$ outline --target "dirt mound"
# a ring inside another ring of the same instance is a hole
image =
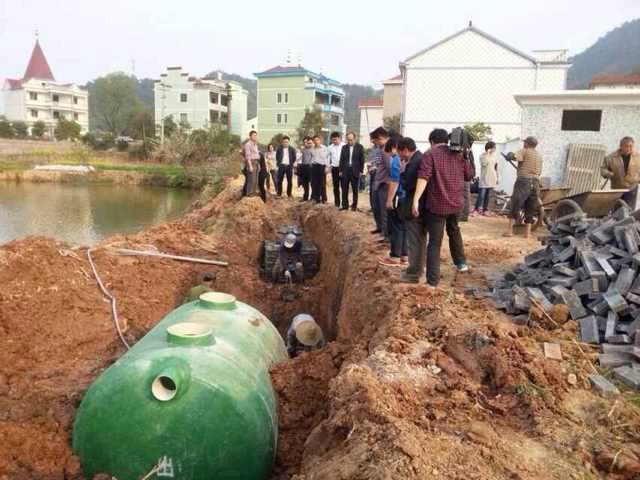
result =
[[[538,329],[518,326],[484,300],[463,293],[485,286],[485,275],[505,267],[536,242],[497,239],[504,226],[497,218],[462,226],[472,274],[457,275],[447,256],[443,255],[443,290],[431,291],[423,285],[397,284],[398,270],[379,266],[376,258],[384,253],[367,232],[372,220],[363,213],[339,212],[330,206],[313,206],[277,199],[265,205],[257,198],[239,199],[239,184],[233,183],[214,200],[186,217],[184,221],[158,227],[135,236],[110,238],[94,254],[99,271],[118,300],[127,338],[133,343],[179,303],[205,267],[159,259],[117,256],[106,244],[153,245],[166,252],[228,259],[231,268],[217,270],[216,287],[261,310],[284,332],[294,314],[305,311],[317,318],[331,342],[326,348],[273,367],[272,376],[279,403],[279,441],[274,479],[316,480],[405,478],[498,479],[637,478],[640,414],[626,403],[600,399],[589,390],[592,352],[574,342],[576,323],[570,320],[558,328]],[[94,283],[83,250],[68,251],[65,245],[39,237],[0,246],[0,332],[7,341],[0,351],[0,479],[80,478],[79,466],[70,449],[71,424],[82,394],[94,378],[124,352],[111,323],[109,308]],[[321,251],[321,273],[298,289],[299,296],[290,302],[280,301],[283,286],[266,283],[257,274],[261,240],[275,237],[279,225],[299,223]],[[561,343],[564,361],[546,360],[540,344],[546,340]]]

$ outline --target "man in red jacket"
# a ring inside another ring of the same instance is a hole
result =
[[[442,129],[434,129],[429,138],[432,143],[432,148],[423,155],[418,171],[418,178],[413,199],[412,212],[415,218],[422,215],[427,226],[429,237],[427,252],[427,284],[432,287],[436,287],[440,279],[440,251],[445,228],[449,238],[449,245],[455,265],[460,272],[469,271],[466,262],[462,238],[457,217],[464,207],[464,182],[472,180],[474,174],[472,165],[463,156],[461,152],[450,150],[448,146],[449,137],[447,131]],[[420,212],[419,200],[426,188],[426,201],[422,212]]]

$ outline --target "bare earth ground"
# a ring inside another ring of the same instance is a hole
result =
[[[110,243],[153,244],[163,251],[229,260],[231,267],[218,270],[217,287],[260,309],[283,331],[293,314],[306,310],[316,316],[332,341],[326,348],[273,367],[272,377],[279,400],[280,437],[273,479],[549,479],[640,479],[640,411],[628,402],[629,392],[617,400],[603,400],[591,391],[587,381],[595,351],[575,343],[577,325],[571,320],[558,329],[518,327],[486,301],[465,294],[465,287],[483,287],[485,274],[507,269],[538,244],[533,240],[500,238],[506,222],[502,219],[475,219],[462,227],[472,274],[456,275],[443,248],[443,289],[433,292],[422,285],[396,284],[397,269],[378,266],[377,256],[385,253],[371,241],[372,218],[364,213],[339,212],[332,206],[312,206],[279,199],[264,205],[258,198],[238,199],[238,182],[179,222],[160,226],[138,235],[107,239],[95,253],[98,270],[119,301],[128,339],[134,343],[175,306],[205,268],[161,259],[120,257],[104,247]],[[79,463],[69,447],[74,412],[92,380],[124,352],[111,323],[109,310],[94,282],[83,249],[72,250],[52,240],[34,237],[0,246],[0,334],[4,339],[0,353],[0,479],[80,479]],[[280,302],[281,288],[261,281],[257,266],[261,239],[273,236],[279,224],[299,222],[321,250],[321,271],[292,303]],[[560,341],[564,358],[562,362],[545,360],[540,346],[543,341]]]

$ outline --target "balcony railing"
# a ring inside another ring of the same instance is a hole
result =
[[[322,112],[327,113],[333,113],[337,114],[344,115],[344,110],[343,108],[339,106],[326,104],[316,103],[316,105]]]

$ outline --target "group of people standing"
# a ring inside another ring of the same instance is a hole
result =
[[[342,140],[342,134],[334,131],[330,137],[330,146],[325,146],[320,135],[304,137],[300,151],[293,147],[288,136],[283,136],[278,147],[270,143],[262,153],[258,147],[256,131],[252,131],[243,147],[243,165],[242,172],[245,177],[242,196],[250,196],[259,193],[263,201],[267,202],[267,191],[271,190],[270,182],[273,182],[276,195],[282,198],[284,183],[286,179],[286,196],[293,197],[294,175],[298,178],[298,187],[303,189],[302,202],[311,201],[315,203],[327,203],[327,176],[331,174],[335,206],[343,210],[357,210],[360,181],[365,162],[365,154],[363,146],[358,142],[355,133],[349,132],[346,136],[346,144]],[[351,191],[351,203],[349,199],[349,191]]]
[[[445,229],[448,235],[451,254],[458,271],[468,271],[458,219],[464,208],[465,185],[475,177],[475,170],[468,151],[450,149],[449,144],[449,133],[442,129],[434,129],[429,136],[430,147],[424,154],[418,150],[414,139],[389,134],[382,126],[371,132],[371,140],[374,145],[370,158],[369,174],[371,179],[371,201],[376,227],[371,233],[380,236],[379,241],[382,245],[389,245],[389,254],[378,259],[381,264],[387,266],[405,266],[400,275],[400,281],[407,283],[418,283],[426,268],[427,285],[435,288],[440,280],[440,251]]]

